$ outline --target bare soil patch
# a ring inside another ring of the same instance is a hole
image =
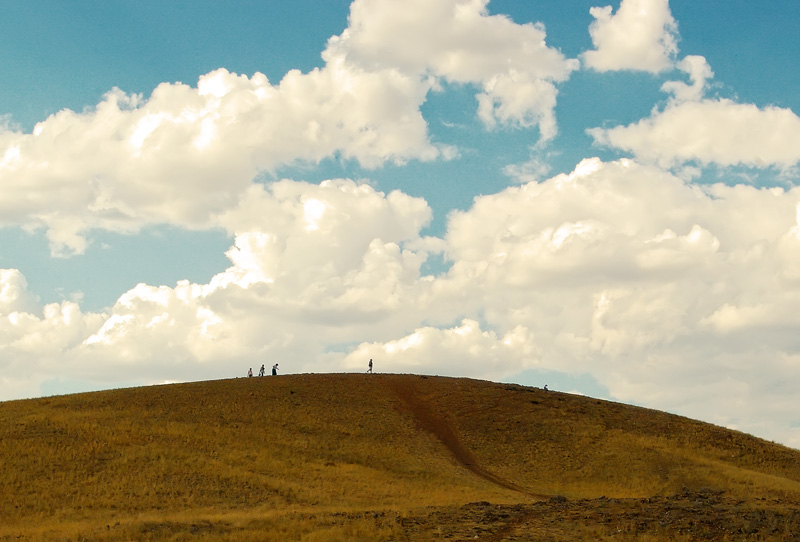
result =
[[[433,407],[425,402],[415,381],[411,379],[392,380],[392,386],[397,396],[411,413],[420,427],[434,435],[445,446],[460,465],[476,475],[498,486],[536,498],[547,498],[547,495],[539,495],[508,480],[497,476],[481,465],[471,452],[464,446],[449,421],[446,413],[434,411]]]

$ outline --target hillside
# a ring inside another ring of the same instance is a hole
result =
[[[0,540],[473,540],[786,540],[800,531],[800,452],[740,433],[656,411],[540,389],[472,380],[420,376],[331,374],[253,378],[148,387],[0,403]]]

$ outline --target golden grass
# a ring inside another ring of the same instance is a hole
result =
[[[329,540],[406,540],[396,519],[411,510],[481,501],[517,504],[560,494],[572,499],[669,495],[687,488],[715,487],[749,499],[780,496],[800,503],[800,453],[743,434],[659,412],[531,388],[470,380],[394,375],[296,375],[161,386],[0,403],[0,541],[23,536],[25,540]]]

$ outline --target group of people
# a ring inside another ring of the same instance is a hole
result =
[[[278,369],[279,364],[277,362],[272,368],[272,375],[276,377]],[[262,364],[258,376],[265,376],[265,365]],[[247,376],[249,377],[253,377],[253,373],[252,368],[249,368]]]
[[[373,373],[373,360],[369,358],[367,373]],[[272,375],[276,377],[277,373],[279,364],[277,363],[272,366]],[[262,364],[258,376],[265,376],[265,366],[266,365]],[[249,377],[253,377],[253,373],[252,368],[249,368],[247,375]]]

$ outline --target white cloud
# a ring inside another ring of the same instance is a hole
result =
[[[704,57],[696,55],[687,55],[675,66],[679,69],[689,75],[691,84],[687,84],[681,81],[668,81],[661,86],[662,90],[673,94],[675,100],[679,102],[688,101],[698,101],[704,97],[707,81],[714,76],[713,72]]]
[[[689,83],[674,80],[665,82],[660,89],[672,95],[663,110],[654,109],[651,116],[629,125],[609,128],[593,128],[586,130],[596,144],[631,152],[639,161],[654,163],[666,168],[682,167],[689,163],[696,163],[700,165],[745,166],[760,168],[774,167],[785,173],[792,173],[800,160],[800,148],[793,143],[800,139],[800,118],[790,109],[771,106],[760,108],[752,104],[740,104],[728,99],[705,99],[708,82],[714,75],[705,58],[697,55],[688,55],[675,66],[689,76]]]
[[[415,77],[438,79],[444,79],[456,83],[480,84],[482,92],[478,94],[479,116],[486,126],[507,125],[538,126],[543,140],[551,139],[557,131],[553,112],[557,93],[555,83],[565,81],[578,66],[577,60],[565,58],[559,51],[546,45],[544,27],[532,24],[518,25],[503,15],[489,16],[486,9],[489,0],[416,0],[400,3],[390,0],[356,0],[351,7],[348,29],[340,36],[332,38],[323,56],[330,62],[332,58],[342,58],[366,70],[395,69]]]
[[[80,344],[92,331],[102,324],[107,315],[102,314],[82,313],[78,305],[67,301],[41,306],[36,298],[29,291],[24,277],[17,269],[0,269],[0,361],[0,371],[4,376],[0,383],[3,397],[23,397],[40,395],[40,383],[55,374],[69,375],[71,367],[65,359],[65,354]]]
[[[344,294],[346,284],[356,284],[376,266],[387,264],[387,268],[381,270],[383,280],[391,281],[408,273],[416,275],[424,258],[415,251],[402,250],[405,242],[419,242],[419,232],[433,217],[426,201],[395,191],[385,195],[367,185],[348,180],[329,180],[318,185],[284,180],[265,187],[253,185],[238,206],[220,217],[220,223],[231,231],[237,231],[236,246],[227,253],[235,266],[215,279],[225,284],[234,283],[244,286],[254,282],[274,283],[273,296],[279,296],[282,302],[293,304],[308,297],[318,299],[320,308],[333,301],[327,297],[336,292]],[[373,308],[386,301],[388,292],[381,292],[378,302],[369,299],[371,293],[365,289],[363,303]],[[350,302],[355,294],[352,289],[347,295]]]
[[[27,290],[27,282],[25,278],[18,270],[12,269],[0,269],[0,308],[3,314],[18,313],[27,313],[36,310],[39,301]]]
[[[537,182],[544,179],[551,170],[551,167],[546,160],[538,157],[531,157],[528,161],[520,164],[512,164],[503,168],[503,173],[520,183]]]
[[[775,167],[788,172],[800,162],[800,148],[796,143],[800,138],[800,118],[792,110],[772,106],[761,108],[751,104],[739,104],[727,99],[707,99],[699,101],[671,101],[663,111],[655,111],[650,117],[633,124],[606,129],[592,128],[587,131],[597,144],[631,152],[640,161],[653,162],[665,167],[672,167],[695,161],[702,165],[734,166],[739,165],[761,168]],[[694,87],[669,87],[670,91],[683,98],[696,93]]]
[[[640,70],[656,73],[669,69],[678,50],[677,43],[677,25],[670,12],[668,0],[622,0],[619,8],[614,15],[611,6],[590,8],[590,13],[595,19],[590,25],[589,30],[595,49],[583,53],[582,60],[587,67],[601,72],[619,70]]]
[[[553,138],[558,133],[554,113],[557,91],[554,84],[548,80],[530,78],[524,74],[513,73],[494,76],[484,83],[484,92],[478,96],[478,116],[487,127],[493,128],[498,124],[517,124],[528,127],[538,124],[541,135],[540,143]]]

